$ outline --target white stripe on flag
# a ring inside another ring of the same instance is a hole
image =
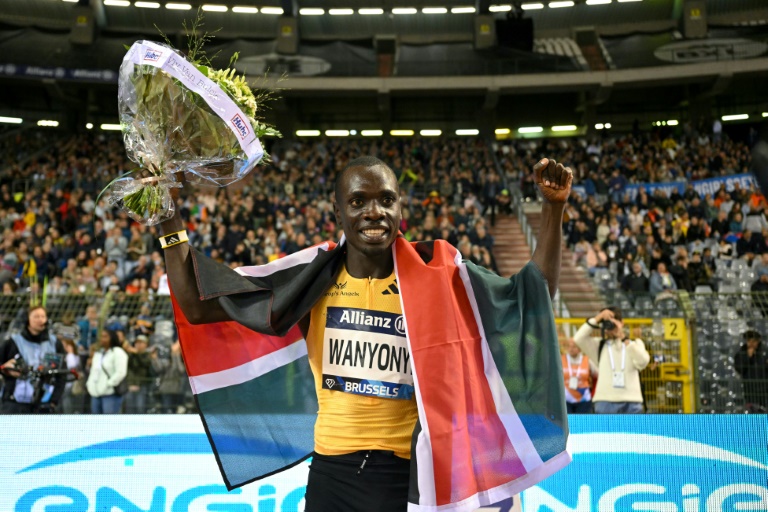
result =
[[[279,259],[273,261],[264,265],[247,266],[236,268],[235,271],[242,275],[253,277],[264,277],[286,269],[304,264],[308,264],[316,258],[320,250],[327,251],[330,245],[326,242],[316,246],[308,248]]]
[[[247,382],[263,375],[275,369],[288,364],[307,355],[307,349],[305,341],[301,339],[288,346],[264,356],[235,367],[217,372],[190,377],[190,382],[193,392],[197,394]]]
[[[510,441],[527,472],[541,466],[543,462],[535,448],[516,411],[511,399],[501,378],[494,360],[491,354],[484,330],[478,307],[466,266],[461,259],[461,253],[457,251],[454,261],[459,269],[461,277],[465,287],[481,337],[481,345],[484,362],[484,369],[498,414],[504,426]]]
[[[420,396],[420,387],[416,368],[412,365],[412,373],[421,430],[416,441],[416,448],[417,476],[419,496],[419,502],[434,506],[436,502],[436,495],[433,462],[434,461],[429,433],[429,426],[427,422],[426,415]],[[403,301],[403,292],[399,296],[403,313],[404,325],[408,342],[408,351],[412,354],[406,311]],[[396,278],[398,282],[403,283],[398,274],[397,249],[398,243],[409,243],[399,238],[392,246]]]

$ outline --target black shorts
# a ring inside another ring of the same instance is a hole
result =
[[[311,462],[305,498],[305,512],[406,512],[407,508],[410,468],[410,461],[396,456],[390,451],[373,451],[362,451],[336,456],[328,456],[315,453]]]

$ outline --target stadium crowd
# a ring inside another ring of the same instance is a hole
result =
[[[153,409],[140,382],[159,381],[160,396],[173,395],[153,410],[188,410],[179,388],[189,390],[183,378],[183,364],[173,364],[177,343],[143,345],[143,341],[153,341],[152,316],[149,311],[153,298],[169,294],[156,229],[136,223],[98,194],[112,179],[134,166],[126,160],[120,137],[101,134],[88,134],[30,146],[22,152],[20,145],[7,144],[0,179],[0,228],[3,232],[0,271],[0,284],[6,297],[27,293],[55,302],[57,297],[114,295],[143,306],[104,319],[92,305],[77,318],[60,319],[56,326],[60,338],[68,339],[67,349],[81,356],[78,365],[87,372],[100,345],[97,334],[102,324],[119,333],[123,349],[128,353],[128,383],[135,390],[126,393],[126,408],[139,412]],[[351,159],[364,154],[380,155],[400,173],[403,193],[403,221],[400,228],[409,240],[449,239],[469,259],[494,270],[493,239],[486,226],[485,212],[493,225],[497,211],[508,210],[510,196],[497,172],[492,150],[483,140],[345,141],[325,140],[286,143],[272,148],[273,161],[238,184],[223,189],[200,187],[184,196],[179,203],[193,245],[215,259],[234,267],[264,263],[338,235],[331,198],[335,174]],[[75,382],[65,396],[65,411],[87,411],[88,400],[69,400],[70,395],[85,396],[85,391]],[[4,318],[0,327],[5,334],[16,318]]]
[[[573,167],[584,194],[574,193],[566,213],[565,234],[577,262],[593,273],[603,268],[629,292],[663,293],[705,285],[717,289],[715,261],[744,258],[755,273],[754,289],[768,290],[768,223],[764,214],[765,198],[753,189],[722,190],[713,196],[700,197],[689,184],[684,194],[647,193],[642,189],[635,199],[625,192],[631,183],[682,182],[746,172],[751,162],[747,145],[724,138],[715,140],[686,126],[673,135],[671,131],[576,139],[509,140],[490,143],[480,138],[310,139],[274,143],[272,162],[237,184],[223,189],[200,187],[184,194],[178,205],[187,223],[191,243],[210,256],[233,267],[260,264],[339,235],[330,200],[335,174],[352,158],[370,153],[387,161],[400,176],[403,207],[402,233],[410,240],[448,239],[468,259],[496,271],[491,233],[497,215],[512,212],[511,184],[518,184],[525,199],[536,199],[530,168],[544,154]],[[176,340],[155,344],[157,315],[150,312],[152,300],[168,293],[156,229],[138,224],[98,195],[110,181],[130,168],[119,136],[93,133],[58,139],[35,132],[1,139],[0,150],[0,228],[2,232],[0,279],[3,297],[26,293],[50,297],[109,293],[137,298],[138,307],[106,319],[94,306],[56,319],[55,329],[86,374],[98,347],[97,332],[103,324],[120,335],[120,345],[128,354],[126,412],[193,410]],[[89,408],[80,382],[69,385],[63,407],[66,412],[86,412]],[[11,328],[12,318],[0,318],[3,335]]]

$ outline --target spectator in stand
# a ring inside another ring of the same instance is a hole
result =
[[[743,334],[744,343],[734,357],[734,366],[741,378],[744,391],[744,398],[748,408],[754,412],[768,413],[768,355],[762,346],[761,335],[757,330],[749,330]]]
[[[155,373],[159,378],[158,393],[161,399],[161,412],[167,414],[173,414],[185,412],[183,406],[184,393],[187,382],[187,377],[181,353],[180,345],[177,339],[171,346],[170,354],[166,357],[159,357],[157,349],[151,353],[151,360],[153,369]]]
[[[566,406],[568,414],[583,414],[592,413],[592,396],[591,391],[593,384],[593,377],[597,376],[591,360],[584,354],[572,338],[567,341],[567,350],[562,355],[562,361],[565,389]]]
[[[757,278],[765,274],[768,274],[768,252],[764,252],[760,257],[760,258],[755,260],[752,266],[752,270],[754,271]]]
[[[666,298],[677,291],[678,287],[674,277],[668,272],[666,264],[663,262],[659,262],[655,271],[652,271],[650,280],[649,289],[652,296],[657,299]]]
[[[127,375],[128,383],[128,391],[125,396],[125,413],[145,414],[147,411],[147,407],[149,392],[152,382],[152,364],[150,352],[147,350],[148,344],[148,337],[143,334],[139,334],[132,345],[126,341],[124,348],[128,355],[128,371]]]
[[[123,398],[117,391],[119,385],[127,377],[128,361],[128,356],[122,347],[122,343],[116,331],[103,329],[99,336],[99,347],[93,356],[86,386],[91,398],[91,414],[119,414]]]
[[[708,286],[712,289],[712,283],[713,271],[703,260],[700,252],[693,252],[687,268],[688,274],[688,279],[693,289],[690,291],[695,291],[698,286]]]
[[[487,233],[485,226],[482,221],[478,221],[475,226],[474,231],[470,235],[470,240],[474,245],[478,245],[485,248],[489,251],[493,250],[494,243],[494,239],[491,235]]]
[[[749,212],[744,219],[743,226],[743,231],[750,231],[753,233],[762,233],[763,229],[768,228],[768,221],[766,220],[762,206],[751,206]]]
[[[725,261],[729,261],[733,259],[735,254],[735,250],[733,244],[727,241],[728,240],[724,237],[719,240],[718,251],[718,258]]]
[[[608,185],[610,189],[610,193],[611,199],[614,203],[621,204],[628,182],[627,178],[623,175],[619,169],[615,169],[612,174]]]
[[[621,286],[622,290],[623,290],[634,295],[641,295],[648,294],[650,289],[650,283],[648,277],[644,274],[642,266],[639,262],[634,262],[632,265],[632,272],[628,274],[623,278]]]
[[[593,276],[598,269],[608,269],[609,261],[606,253],[598,242],[596,240],[592,245],[592,252],[587,254],[587,261],[589,274]]]
[[[81,348],[81,352],[87,352],[96,342],[99,325],[98,308],[94,305],[89,305],[86,309],[84,318],[77,323],[80,334],[79,345]]]
[[[676,264],[670,267],[669,272],[672,276],[674,281],[677,285],[678,289],[693,292],[693,285],[690,278],[688,257],[682,254],[675,257]]]
[[[764,251],[761,242],[761,235],[755,235],[750,231],[744,231],[740,239],[736,243],[736,253],[739,258],[744,258],[751,260],[758,254],[762,254]]]

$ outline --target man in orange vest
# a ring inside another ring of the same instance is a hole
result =
[[[567,352],[562,355],[562,363],[565,387],[566,391],[565,395],[568,414],[586,414],[592,412],[592,396],[591,389],[593,382],[592,377],[593,373],[591,367],[589,358],[583,354],[578,346],[571,337],[567,343]]]

